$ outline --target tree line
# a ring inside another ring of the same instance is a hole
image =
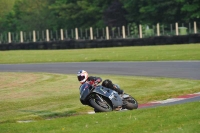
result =
[[[92,27],[101,28],[106,27],[104,26],[116,27],[124,25],[137,24],[135,25],[142,24],[155,25],[156,23],[167,24],[178,22],[182,23],[182,22],[186,23],[195,21],[199,22],[200,18],[200,0],[0,0],[0,33],[7,32],[29,31],[34,30],[43,30],[48,29],[55,30],[63,28],[65,29],[84,28]]]

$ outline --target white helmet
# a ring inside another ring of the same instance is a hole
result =
[[[82,84],[88,79],[88,73],[84,70],[80,70],[77,74],[78,81]]]

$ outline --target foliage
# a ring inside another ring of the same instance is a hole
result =
[[[71,29],[78,28],[90,28],[88,27],[101,28],[107,26],[120,26],[125,25],[129,23],[134,23],[138,26],[140,24],[155,25],[156,23],[169,24],[177,22],[181,22],[200,21],[200,4],[199,0],[167,0],[125,0],[41,0],[0,0],[0,7],[1,8],[0,15],[0,33],[4,32],[13,31],[11,32],[20,31],[43,30],[48,29],[52,29],[57,30],[61,28]]]
[[[137,37],[139,32],[138,31],[139,28],[138,27],[136,23],[129,23],[128,25],[130,29],[130,35],[133,36]]]
[[[107,26],[113,27],[117,26],[115,27],[121,27],[123,25],[127,25],[127,21],[124,15],[126,14],[126,10],[124,8],[123,10],[123,5],[122,3],[118,1],[113,1],[115,2],[112,2],[110,6],[104,11],[104,21]]]
[[[15,0],[0,0],[0,10],[1,8],[0,13],[0,33],[4,32],[9,29],[6,28],[10,25],[9,21],[11,17],[12,19],[12,13],[13,15],[12,8],[14,4]]]
[[[189,0],[191,1],[185,0],[177,0],[177,2],[179,2],[184,5],[182,7],[181,9],[186,15],[184,19],[189,21],[190,19],[199,20],[200,18],[200,1],[198,0]]]
[[[0,10],[1,8],[0,13],[0,18],[7,14],[9,12],[10,12],[14,4],[15,0],[0,0]]]
[[[16,30],[30,31],[33,30],[44,30],[50,27],[47,26],[49,26],[54,22],[53,19],[54,17],[48,8],[48,5],[52,2],[48,0],[42,0],[44,1],[38,0],[17,0],[15,6],[14,5],[14,10],[16,14],[15,15],[16,22],[18,26]]]
[[[110,1],[108,0],[84,0],[80,1],[76,0],[71,1],[69,0],[65,0],[61,1],[56,1],[56,3],[51,5],[51,10],[52,10],[58,14],[58,20],[63,27],[66,28],[73,28],[80,27],[84,28],[89,27],[102,27],[103,23],[102,16],[103,18],[102,14],[105,8],[106,8]]]
[[[148,24],[149,23],[153,24],[158,23],[174,23],[174,22],[182,20],[182,16],[183,17],[180,11],[181,6],[182,5],[172,0],[167,0],[169,1],[163,0],[145,0],[140,1],[132,0],[125,0],[124,5],[125,7],[128,11],[129,12],[128,17],[129,21],[135,22],[138,23],[144,23]]]
[[[24,31],[39,30],[43,30],[55,24],[54,21],[55,16],[49,11],[48,6],[52,1],[46,0],[40,1],[42,0],[15,0],[15,3],[12,9],[4,18],[2,22],[3,22],[3,26],[1,27],[0,28],[1,30],[4,26],[5,27],[7,28],[4,30],[13,31]]]

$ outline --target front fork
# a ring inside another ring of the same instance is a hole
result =
[[[96,95],[100,100],[101,102],[105,102],[104,101],[97,93]]]

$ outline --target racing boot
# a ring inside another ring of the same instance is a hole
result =
[[[117,92],[119,93],[117,94],[123,94],[123,90],[120,89],[119,85],[115,84],[113,84],[111,80],[107,79],[102,82],[102,86],[109,88]]]

